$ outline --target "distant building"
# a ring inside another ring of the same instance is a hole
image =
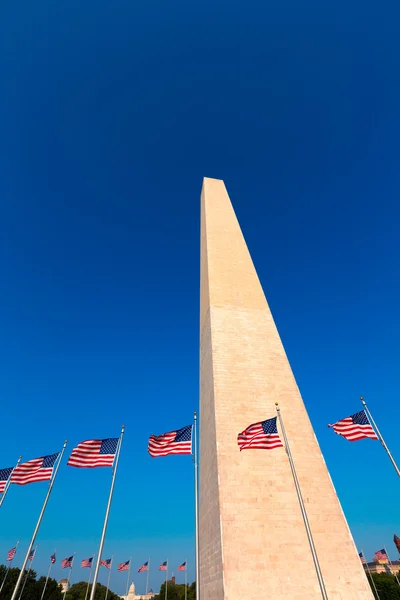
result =
[[[69,589],[69,583],[68,579],[64,578],[65,579],[60,580],[58,584],[59,588],[60,586],[61,588],[62,593],[64,593],[68,591]]]
[[[369,562],[367,566],[364,563],[364,568],[367,572],[369,570],[370,573],[385,573],[394,575],[399,573],[400,569],[400,560],[392,561],[391,565],[383,561],[374,560],[373,562]],[[367,568],[368,565],[368,570]]]
[[[155,597],[155,593],[151,590],[146,594],[140,595],[136,595],[135,585],[133,581],[129,589],[128,594],[127,596],[120,596],[121,600],[150,600]]]

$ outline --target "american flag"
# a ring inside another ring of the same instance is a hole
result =
[[[379,440],[367,417],[365,410],[363,410],[332,424],[327,426],[333,428],[336,433],[351,442],[366,438],[370,438],[374,440]]]
[[[376,560],[380,560],[388,562],[388,557],[387,553],[385,549],[378,550],[380,551],[375,552],[375,558]]]
[[[75,556],[71,556],[68,558],[66,558],[62,560],[61,565],[62,568],[72,568],[74,557]]]
[[[67,465],[81,468],[112,467],[117,449],[119,438],[108,438],[101,440],[97,439],[84,441],[80,443],[73,449],[68,461]]]
[[[130,560],[127,561],[122,563],[118,565],[117,571],[120,572],[129,570]]]
[[[56,557],[55,552],[53,555],[52,553],[50,560],[51,560],[51,564],[55,564],[56,562]]]
[[[91,568],[92,566],[93,557],[90,558],[84,559],[83,559],[81,563],[81,567],[84,568]]]
[[[160,565],[159,570],[162,571],[167,571],[168,565],[168,561],[165,561]]]
[[[138,569],[138,573],[146,571],[148,571],[148,561],[147,561]]]
[[[241,433],[239,433],[237,439],[239,447],[241,451],[248,448],[263,449],[269,450],[283,446],[277,431],[277,418],[275,417],[270,419],[250,425]]]
[[[25,485],[30,483],[51,480],[52,477],[54,464],[60,453],[55,454],[49,455],[42,457],[20,464],[14,468],[11,477],[11,483],[21,485]]]
[[[3,493],[8,480],[13,471],[13,467],[9,467],[11,468],[0,469],[0,494]]]
[[[190,425],[177,430],[168,432],[158,436],[152,435],[150,436],[148,444],[148,452],[153,457],[165,456],[171,454],[192,454],[192,425]]]
[[[400,539],[395,533],[394,536],[393,540],[396,547],[399,553],[400,553]]]
[[[32,549],[34,550],[31,550],[29,554],[28,559],[29,560],[32,562],[34,558],[36,550],[37,549]]]
[[[15,547],[8,551],[7,560],[7,561],[11,562],[16,554],[17,548]]]
[[[100,566],[103,566],[109,569],[111,568],[112,559],[105,559],[100,561]]]
[[[359,555],[360,559],[362,564],[366,564],[366,561],[364,556],[362,552],[360,552]]]
[[[186,571],[187,565],[186,561],[184,562],[180,565],[178,567],[178,571]]]

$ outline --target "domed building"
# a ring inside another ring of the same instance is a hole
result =
[[[136,591],[134,582],[132,580],[132,583],[129,589],[128,594],[127,596],[120,596],[121,600],[150,600],[155,597],[155,593],[151,590],[146,594],[140,595],[136,595]]]
[[[69,583],[68,579],[64,578],[65,579],[60,580],[58,584],[59,587],[61,587],[61,592],[64,593],[68,591],[69,587]]]

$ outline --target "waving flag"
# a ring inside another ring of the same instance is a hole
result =
[[[93,557],[89,558],[82,560],[81,565],[82,568],[91,568],[93,559]]]
[[[107,438],[109,439],[97,440],[87,440],[80,443],[73,450],[68,461],[67,465],[80,468],[112,467],[117,449],[119,438]]]
[[[363,410],[332,424],[327,425],[333,429],[337,434],[352,442],[357,441],[361,439],[368,438],[375,440],[379,440],[370,423],[365,410]]]
[[[0,494],[3,493],[8,480],[9,480],[11,473],[12,475],[13,467],[9,467],[11,468],[0,469]]]
[[[284,446],[283,445],[277,432],[277,418],[276,417],[250,425],[241,433],[239,433],[237,439],[240,451],[251,448],[258,449],[264,449],[268,450]]]
[[[11,477],[11,483],[20,485],[24,485],[32,483],[51,480],[53,472],[54,465],[60,453],[55,454],[49,455],[42,457],[20,464],[14,468]]]
[[[71,556],[68,558],[66,558],[62,560],[61,565],[62,568],[72,568],[74,557],[75,556]]]
[[[52,554],[50,560],[51,560],[51,564],[55,564],[56,562],[56,556],[54,552],[53,556]]]
[[[122,563],[118,565],[117,571],[120,572],[129,570],[129,568],[130,560],[127,561]]]
[[[158,436],[152,435],[150,436],[148,444],[148,452],[153,457],[165,456],[171,454],[192,454],[192,425],[189,425],[178,430],[169,432]]]
[[[36,550],[37,549],[34,549],[30,551],[28,558],[28,560],[32,562],[34,558]]]
[[[112,559],[105,559],[100,561],[100,566],[103,566],[109,569],[111,568]]]
[[[168,565],[168,561],[165,561],[160,565],[159,570],[162,571],[167,571]]]
[[[366,564],[366,561],[364,556],[362,552],[360,552],[359,555],[360,559],[362,564]]]
[[[380,551],[375,552],[375,559],[379,561],[384,561],[388,563],[388,557],[387,553],[385,549],[378,550]]]
[[[13,559],[16,553],[17,548],[15,547],[8,551],[7,559],[5,559],[9,562],[11,562]]]
[[[180,565],[178,567],[178,571],[186,571],[187,567],[187,565],[186,561],[184,562]]]
[[[138,569],[138,573],[146,571],[148,571],[148,561],[147,561]]]
[[[396,547],[399,553],[400,553],[400,539],[395,533],[394,536],[393,540]]]

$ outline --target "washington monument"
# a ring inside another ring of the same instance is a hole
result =
[[[248,425],[275,416],[275,401],[281,409],[329,600],[373,600],[373,596],[295,380],[223,181],[205,178],[201,198],[200,402],[200,516],[199,535],[200,579],[199,584],[200,600],[320,600],[321,594],[287,457],[283,447],[271,451],[253,450],[239,452],[236,435]]]

